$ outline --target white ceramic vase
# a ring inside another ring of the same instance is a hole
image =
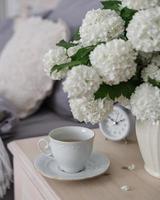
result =
[[[147,121],[137,121],[136,124],[136,130],[137,138],[142,156],[144,161],[144,167],[147,172],[151,175],[155,177],[160,178],[160,123],[157,123],[153,124],[152,122],[145,120]]]

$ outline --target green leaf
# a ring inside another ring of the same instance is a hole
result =
[[[95,99],[99,99],[100,98],[102,99],[106,97],[109,97],[113,100],[121,95],[120,85],[117,85],[111,86],[104,83],[102,83],[100,87],[96,93],[93,95],[95,95]]]
[[[116,86],[112,86],[108,87],[108,91],[109,97],[113,100],[115,100],[115,98],[118,98],[121,94],[120,86],[118,85],[114,85]]]
[[[71,57],[73,61],[74,60],[80,60],[87,56],[89,56],[90,52],[96,47],[94,46],[87,46],[89,47],[85,47],[78,50],[76,54],[75,54]]]
[[[126,83],[122,83],[121,88],[121,94],[125,97],[129,99],[130,99],[131,96],[134,92],[136,87],[138,86],[136,84],[135,86],[132,82],[128,82],[126,85]]]
[[[75,41],[80,40],[80,34],[79,29],[74,33],[73,37],[73,41],[75,40],[77,40]]]
[[[74,46],[76,45],[70,42],[67,42],[63,40],[60,41],[60,42],[55,45],[62,47],[63,47],[67,49]]]
[[[100,87],[94,95],[96,100],[97,99],[101,98],[102,99],[106,97],[110,97],[113,101],[114,100],[122,95],[127,98],[129,99],[137,86],[141,84],[140,83],[139,81],[134,81],[136,80],[132,78],[132,79],[127,82],[121,82],[121,83],[117,85],[113,85],[111,86],[104,83],[102,83]]]
[[[86,65],[90,65],[90,61],[89,58],[90,52],[96,47],[94,46],[88,46],[90,47],[85,47],[78,50],[76,54],[75,54],[71,57],[72,61],[71,62],[58,65],[54,65],[51,70],[50,72],[51,74],[55,71],[59,72],[60,71],[66,68],[71,69],[76,66],[78,65],[82,65],[82,64]]]
[[[157,87],[160,88],[160,81],[158,81],[149,77],[148,78],[148,82],[152,85]]]
[[[81,64],[88,65],[90,65],[90,61],[89,57],[90,53],[95,47],[96,46],[88,46],[90,47],[85,47],[78,50],[76,54],[75,54],[71,57],[72,61],[81,61]]]
[[[137,11],[137,10],[130,9],[126,7],[124,7],[121,11],[120,15],[125,22],[125,27],[127,27],[129,23],[132,19],[134,15]]]
[[[129,39],[126,37],[126,33],[124,33],[120,35],[119,36],[118,38],[123,40],[126,41]]]
[[[121,1],[109,0],[111,1],[103,1],[101,2],[103,6],[103,9],[108,9],[113,10],[119,13],[120,13],[121,7]]]
[[[55,71],[59,72],[60,71],[66,68],[70,69],[75,66],[82,64],[81,61],[71,61],[71,62],[58,65],[54,65],[51,70],[50,72],[51,74]]]
[[[106,84],[104,83],[102,83],[99,88],[95,93],[95,95],[94,93],[95,99],[99,99],[99,98],[103,99],[103,98],[107,97],[108,93],[108,89],[107,91],[108,88]]]

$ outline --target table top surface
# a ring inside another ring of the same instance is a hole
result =
[[[24,167],[24,169],[30,178],[39,190],[45,197],[46,199],[67,200],[109,200],[140,200],[158,200],[160,195],[160,180],[153,177],[148,174],[145,171],[143,167],[143,163],[138,146],[136,142],[129,142],[127,145],[123,142],[113,142],[106,140],[102,135],[98,129],[95,131],[96,135],[94,145],[94,151],[102,152],[109,157],[111,161],[111,165],[109,170],[104,174],[98,177],[89,180],[81,181],[68,182],[64,181],[58,181],[46,178],[40,175],[35,169],[33,164],[35,159],[40,152],[38,148],[37,143],[40,138],[33,138],[21,140],[14,141],[9,144],[8,147],[14,156],[14,158],[19,160]],[[135,164],[135,170],[131,171],[123,168],[128,165]],[[123,185],[127,185],[131,187],[131,190],[126,192],[122,191],[121,188]]]

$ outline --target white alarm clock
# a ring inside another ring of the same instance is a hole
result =
[[[100,123],[99,124],[100,129],[103,134],[106,138],[114,141],[118,141],[126,138],[130,135],[135,133],[135,119],[130,110],[124,107],[117,103],[117,104],[114,105],[113,110],[106,118],[105,120]]]

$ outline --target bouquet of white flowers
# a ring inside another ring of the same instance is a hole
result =
[[[131,102],[133,113],[140,119],[151,119],[155,120],[160,119],[160,54],[160,0],[126,0],[112,1],[108,0],[102,2],[103,8],[89,11],[86,15],[79,30],[72,41],[68,42],[63,40],[59,42],[55,48],[46,53],[43,60],[46,73],[54,80],[59,80],[65,78],[63,83],[64,91],[68,93],[69,101],[72,113],[75,118],[80,121],[89,122],[93,124],[97,123],[103,120],[112,108],[113,102],[118,101],[123,105]]]

